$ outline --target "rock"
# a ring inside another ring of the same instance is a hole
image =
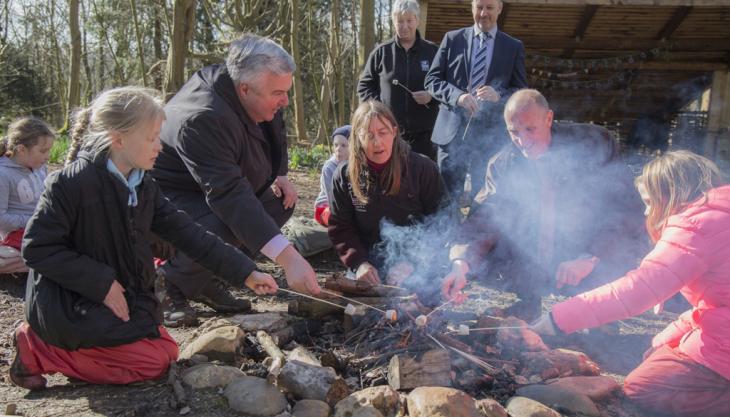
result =
[[[491,398],[484,398],[486,399],[477,400],[476,403],[477,407],[481,412],[484,417],[509,417],[508,412],[497,401]]]
[[[210,360],[232,361],[246,334],[238,326],[223,326],[215,329],[203,334],[188,345],[180,355],[180,359],[189,359],[196,354],[201,354],[206,355]]]
[[[474,398],[463,392],[456,389],[444,387],[419,387],[410,392],[407,398],[408,412],[409,417],[482,417]]]
[[[511,417],[562,417],[562,415],[556,411],[538,402],[528,398],[516,396],[511,398],[507,401],[506,408],[507,411]]]
[[[520,396],[532,399],[561,412],[566,412],[570,414],[580,414],[592,417],[600,417],[600,412],[590,398],[583,394],[572,391],[553,385],[530,385],[517,389],[516,394]]]
[[[227,385],[234,379],[245,375],[240,369],[229,366],[221,366],[209,363],[203,363],[187,369],[181,375],[182,380],[188,385],[196,389],[216,387],[222,387]]]
[[[606,376],[575,376],[573,377],[566,377],[547,381],[546,383],[550,385],[558,386],[562,388],[588,396],[591,400],[598,401],[603,400],[621,387],[613,378]]]
[[[305,363],[315,366],[322,366],[321,362],[315,357],[313,353],[308,350],[304,347],[298,346],[288,353],[287,358],[288,361],[292,361],[296,360]]]
[[[224,395],[228,401],[229,407],[240,413],[254,417],[271,417],[281,413],[287,408],[288,404],[284,394],[276,387],[268,383],[264,379],[248,376],[244,376],[234,380],[225,388]]]
[[[361,408],[357,410],[349,417],[384,417],[382,413],[381,413],[377,410],[373,408]]]
[[[337,375],[333,369],[307,364],[302,362],[296,361],[289,361],[281,368],[276,376],[276,382],[279,387],[292,394],[297,398],[304,399],[314,399],[327,402],[329,404],[334,405],[349,394],[349,389],[345,381]]]
[[[322,401],[316,400],[305,400],[307,399],[297,402],[292,412],[293,417],[329,417],[331,410],[330,406],[326,403]]]
[[[367,388],[353,393],[336,404],[334,413],[334,417],[353,417],[358,414],[362,417],[380,415],[386,417],[394,417],[403,407],[399,393],[388,385],[384,385]],[[371,411],[371,415],[366,413]],[[378,412],[374,415],[372,412]]]
[[[288,325],[287,315],[276,312],[265,312],[267,313],[249,314],[241,314],[230,317],[228,320],[237,325],[245,331],[250,332],[254,332],[259,330],[263,330],[267,332],[273,332],[282,329]]]
[[[190,357],[190,361],[194,364],[200,364],[210,362],[209,358],[205,355],[201,354],[195,354]]]

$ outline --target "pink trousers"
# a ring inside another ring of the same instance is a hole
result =
[[[167,370],[171,361],[177,360],[179,350],[176,343],[163,326],[159,328],[161,337],[156,339],[147,338],[128,344],[112,347],[104,347],[86,348],[70,351],[48,344],[37,336],[27,323],[23,323],[16,331],[18,356],[28,372],[33,375],[58,373],[95,384],[126,384],[140,381],[160,378]]]
[[[730,417],[730,380],[693,360],[676,349],[664,345],[652,354],[625,378],[624,391],[628,397],[647,410],[676,416],[697,417]]]

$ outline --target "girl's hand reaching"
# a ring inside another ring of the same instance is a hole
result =
[[[278,286],[275,280],[268,274],[257,271],[253,271],[246,279],[245,284],[248,288],[255,292],[257,295],[274,294],[278,291]]]

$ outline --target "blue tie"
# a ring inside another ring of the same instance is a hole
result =
[[[469,91],[473,94],[475,94],[476,89],[481,86],[482,82],[486,79],[487,49],[487,41],[492,37],[490,33],[481,33],[476,41],[480,41],[478,45],[473,45],[478,48],[478,50],[471,67]]]

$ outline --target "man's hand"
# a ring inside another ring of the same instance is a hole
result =
[[[533,331],[541,335],[548,336],[556,336],[558,332],[554,323],[551,317],[550,313],[545,313],[534,322],[530,324],[529,328]]]
[[[464,108],[469,114],[470,116],[477,112],[479,108],[479,104],[473,95],[465,93],[458,97],[457,103],[460,107]]]
[[[412,93],[413,100],[414,99],[418,104],[422,105],[426,105],[432,100],[432,96],[426,91],[416,91]]]
[[[282,266],[285,272],[287,282],[290,288],[296,291],[312,295],[318,295],[321,289],[316,279],[316,275],[310,264],[297,252],[292,245],[288,245],[275,260],[276,263]]]
[[[441,291],[443,298],[448,301],[453,301],[458,304],[463,303],[466,299],[466,295],[461,291],[467,284],[466,274],[469,272],[468,264],[464,260],[458,259],[452,262],[452,271],[446,276],[442,282]]]
[[[378,285],[381,281],[377,270],[374,266],[367,262],[363,262],[357,269],[356,274],[356,279],[362,281],[367,282],[373,285]]]
[[[274,294],[278,291],[278,286],[275,280],[268,274],[256,271],[254,271],[245,279],[245,285],[250,289],[256,293],[257,295]]]
[[[129,310],[124,294],[125,290],[117,280],[114,280],[107,294],[104,299],[103,304],[111,310],[116,317],[125,322],[129,321]]]
[[[287,176],[278,176],[272,185],[272,189],[275,195],[278,197],[284,196],[283,205],[285,209],[293,208],[297,201],[298,197],[297,191],[295,187],[289,180]]]
[[[406,261],[400,261],[388,270],[387,277],[387,283],[391,285],[399,286],[400,285],[409,278],[414,271],[414,268],[412,264]]]
[[[570,285],[574,286],[578,284],[593,271],[594,267],[598,264],[599,260],[597,257],[593,256],[589,258],[581,258],[570,261],[562,262],[558,267],[556,274],[556,287],[559,289],[566,285]]]
[[[493,87],[489,86],[482,86],[477,89],[476,94],[477,99],[484,101],[495,102],[499,101],[500,95]]]

